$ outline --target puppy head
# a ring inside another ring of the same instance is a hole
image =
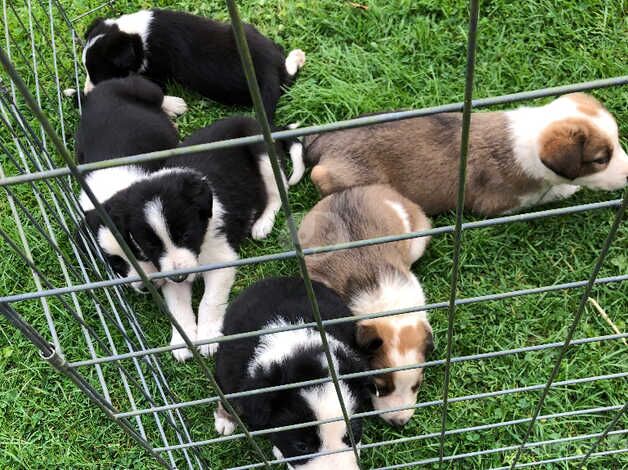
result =
[[[561,177],[569,180],[571,184],[588,187],[592,189],[611,190],[621,189],[628,184],[628,156],[621,146],[619,141],[617,124],[612,115],[593,97],[579,92],[558,98],[548,106],[548,113],[555,113],[558,118],[554,120],[543,130],[538,141],[540,157],[545,166]]]
[[[212,195],[206,180],[197,172],[175,169],[168,169],[155,173],[117,193],[105,202],[104,208],[107,212],[142,266],[146,268],[147,273],[192,268],[198,266],[198,257],[212,211]],[[121,275],[130,275],[132,269],[121,248],[107,227],[98,227],[96,233],[100,247],[109,259],[117,273]],[[193,279],[193,275],[169,279],[175,282]]]
[[[423,311],[394,317],[365,320],[358,324],[356,337],[358,345],[365,350],[370,357],[370,365],[372,369],[389,368],[423,363],[433,349],[432,329]],[[411,406],[416,403],[417,395],[423,380],[423,368],[411,369],[381,374],[374,377],[375,389],[371,397],[374,409],[379,410]],[[404,426],[414,414],[415,408],[380,414],[381,418],[395,426]]]
[[[87,72],[87,80],[93,85],[110,78],[122,78],[132,74],[140,72],[144,64],[145,56],[142,40],[139,34],[130,34],[119,30],[116,24],[107,20],[97,19],[90,26],[85,35],[86,42],[83,52],[82,60]]]
[[[337,418],[342,416],[342,410],[333,382],[327,382],[322,384],[261,394],[257,396],[241,399],[236,406],[249,427],[255,430]],[[270,437],[276,458],[305,457],[291,461],[287,467],[300,470],[312,470],[333,468],[358,469],[354,454],[351,450],[348,429],[343,419],[328,423],[273,433]],[[288,332],[299,337],[299,347],[290,351],[289,355],[269,364],[259,360],[253,370],[249,369],[250,374],[244,388],[249,390],[329,377],[325,354],[316,337],[319,333],[311,329],[306,331],[307,338],[301,338],[302,332]],[[340,381],[342,399],[349,414],[353,414],[360,410],[368,397],[367,381],[362,379]],[[341,374],[364,370],[364,364],[351,352],[328,335],[332,354]],[[360,419],[351,420],[351,428],[356,442],[360,441],[362,433],[362,424]],[[310,454],[335,450],[342,452],[316,457],[306,457]],[[284,350],[290,349],[289,342],[282,335],[280,343],[284,345]],[[270,343],[265,346],[265,352],[269,347]]]

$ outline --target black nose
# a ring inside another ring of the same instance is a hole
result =
[[[188,276],[187,274],[181,274],[177,275],[171,276],[168,278],[174,282],[178,283],[182,282],[186,280]]]

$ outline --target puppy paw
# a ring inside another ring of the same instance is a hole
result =
[[[274,214],[263,214],[254,224],[252,228],[251,233],[252,237],[256,240],[260,240],[266,238],[270,233],[274,225],[275,219]]]
[[[186,347],[185,348],[185,343],[178,331],[174,330],[172,338],[170,344],[172,346],[179,345],[183,345],[183,347],[173,350],[172,353],[175,359],[179,362],[185,362],[193,357],[193,353]],[[184,327],[185,331],[190,341],[196,341],[196,327],[192,328],[186,328]]]
[[[236,427],[236,423],[232,420],[222,414],[218,412],[214,412],[215,426],[216,431],[220,434],[225,436],[230,435],[234,432]]]
[[[76,95],[77,91],[76,89],[72,88],[67,88],[63,90],[63,92],[64,96],[68,97],[72,97]]]
[[[218,325],[210,325],[205,328],[199,328],[199,333],[197,339],[198,341],[209,340],[223,335],[221,329]],[[219,343],[211,343],[209,344],[204,344],[199,347],[200,354],[206,357],[210,357],[214,355],[217,351]]]
[[[174,118],[185,113],[188,109],[186,102],[182,98],[168,95],[165,95],[162,104],[162,109],[170,118]]]
[[[285,61],[285,67],[288,74],[292,76],[296,74],[304,65],[306,60],[306,56],[304,52],[300,49],[293,49],[288,55]]]

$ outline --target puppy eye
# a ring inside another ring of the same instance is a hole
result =
[[[418,383],[414,385],[411,390],[412,390],[413,393],[417,393],[420,388],[421,384],[422,383]]]
[[[311,448],[310,444],[304,441],[295,441],[293,445],[294,449],[301,455],[312,453],[313,453],[312,446]]]
[[[610,156],[606,156],[590,161],[594,164],[598,164],[602,165],[607,164],[610,160]]]
[[[392,393],[392,389],[389,387],[385,385],[378,385],[377,383],[373,383],[372,385],[372,389],[371,393],[375,395],[376,397],[381,398],[386,396]]]

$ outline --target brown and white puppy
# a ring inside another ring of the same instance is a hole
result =
[[[429,241],[429,236],[414,239],[308,256],[305,261],[312,278],[325,284],[340,294],[355,316],[425,305],[425,298],[420,283],[409,267],[422,255]],[[304,247],[313,247],[423,230],[431,227],[430,221],[419,207],[386,185],[373,185],[348,189],[324,198],[306,215],[299,229],[299,238]],[[369,352],[371,369],[379,369],[422,363],[433,348],[432,331],[425,312],[420,311],[399,315],[365,320],[358,323],[356,336],[358,344]],[[372,403],[376,410],[414,406],[423,377],[423,368],[415,368],[375,376],[376,391],[372,396]],[[385,421],[397,426],[407,424],[414,412],[414,408],[380,414]]]
[[[493,215],[511,212],[570,196],[583,186],[593,189],[614,190],[623,188],[628,182],[628,156],[620,145],[617,125],[612,115],[594,97],[581,93],[564,95],[542,107],[526,107],[504,112],[481,112],[472,114],[465,200],[465,209],[483,215]],[[455,209],[456,203],[462,113],[446,113],[311,136],[305,139],[307,150],[306,163],[314,166],[310,177],[324,196],[354,186],[379,183],[389,184],[406,197],[418,204],[430,215]]]

